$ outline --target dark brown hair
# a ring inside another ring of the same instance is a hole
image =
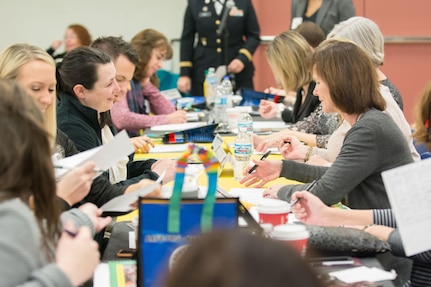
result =
[[[312,287],[323,286],[311,268],[303,259],[298,252],[282,242],[240,231],[221,231],[206,234],[193,241],[185,252],[174,266],[167,279],[166,287],[200,287],[204,286],[219,287],[282,287],[286,286],[295,287]]]
[[[338,109],[342,112],[349,114],[361,114],[372,108],[384,111],[386,104],[379,91],[379,85],[376,67],[364,50],[352,42],[346,40],[330,39],[321,43],[316,49],[311,58],[310,65],[328,86],[331,98]]]
[[[316,48],[321,42],[325,40],[326,37],[324,32],[320,27],[320,26],[314,23],[309,21],[306,21],[302,23],[294,30],[303,36],[309,44],[311,47]]]
[[[145,29],[134,36],[131,41],[131,44],[137,52],[139,56],[139,63],[136,67],[134,78],[139,81],[143,79],[147,72],[148,68],[148,64],[151,58],[153,49],[158,48],[166,49],[166,60],[172,59],[173,52],[172,48],[166,37],[161,33],[153,29]],[[150,77],[150,81],[157,86],[159,85],[159,80],[155,74]]]
[[[59,234],[58,223],[60,212],[56,195],[56,184],[53,166],[51,160],[51,151],[47,132],[43,124],[43,117],[33,98],[29,97],[25,92],[15,81],[0,79],[0,133],[4,136],[0,143],[0,180],[1,184],[0,201],[19,198],[33,209],[42,237],[42,247],[48,259],[53,259],[53,254],[50,253],[50,247],[55,246],[55,238]]]
[[[114,62],[120,55],[124,55],[128,60],[136,66],[139,62],[139,58],[137,53],[135,49],[131,46],[132,45],[121,38],[123,37],[117,37],[110,36],[106,37],[101,37],[92,42],[90,46],[98,49],[102,50],[110,55]]]
[[[79,24],[72,24],[68,26],[68,29],[72,29],[74,31],[78,38],[82,46],[89,46],[92,40],[91,36],[88,31],[85,27]]]

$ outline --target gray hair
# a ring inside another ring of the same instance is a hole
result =
[[[377,24],[371,20],[364,17],[356,16],[341,22],[334,27],[332,31],[328,34],[327,39],[332,38],[344,38],[352,41],[359,46],[364,49],[366,53],[370,56],[373,62],[377,66],[383,65],[384,59],[384,38]]]

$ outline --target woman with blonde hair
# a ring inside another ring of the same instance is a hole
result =
[[[312,48],[300,33],[293,31],[287,31],[279,35],[271,42],[266,51],[268,62],[272,69],[276,79],[287,93],[289,91],[296,91],[296,99],[293,108],[286,108],[283,104],[279,104],[266,100],[262,100],[259,107],[259,112],[262,117],[267,119],[275,117],[280,118],[287,123],[293,123],[292,127],[264,137],[254,136],[254,144],[257,151],[265,152],[269,148],[277,146],[281,138],[289,133],[302,138],[300,139],[310,145],[326,146],[326,140],[329,136],[338,126],[338,120],[336,116],[331,114],[327,115],[323,113],[318,98],[314,97],[312,93],[316,83],[312,79],[312,74],[307,65],[307,59],[312,55]]]
[[[22,67],[26,65],[36,65],[40,66],[42,63],[46,63],[45,69],[52,70],[55,76],[55,67],[56,65],[52,57],[49,56],[45,51],[38,47],[25,44],[15,44],[4,50],[0,54],[0,78],[18,80],[25,78],[20,72]],[[43,114],[45,128],[50,136],[51,147],[54,147],[56,134],[56,105],[55,101],[56,85],[55,77],[54,79],[47,83],[46,88],[42,82],[31,84],[28,90],[31,90],[37,103]],[[48,90],[45,94],[44,88]],[[27,83],[23,83],[24,87]]]

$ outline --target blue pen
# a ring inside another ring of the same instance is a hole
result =
[[[316,180],[313,180],[306,188],[305,190],[307,191],[311,191],[312,187],[313,189],[314,187],[317,182]],[[301,198],[297,198],[291,205],[292,208],[295,204],[297,204],[301,199]]]

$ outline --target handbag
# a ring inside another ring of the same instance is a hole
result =
[[[219,163],[212,152],[194,144],[190,144],[184,155],[178,160],[173,191],[171,199],[139,198],[139,205],[138,261],[138,286],[163,286],[162,280],[176,262],[181,254],[186,250],[188,244],[201,233],[210,231],[214,229],[230,229],[238,227],[238,208],[239,202],[238,198],[216,198],[216,192]],[[182,190],[188,158],[193,155],[197,155],[203,163],[208,176],[208,191],[205,199],[182,199]]]
[[[374,256],[379,253],[390,251],[390,245],[386,242],[369,233],[355,228],[328,226],[321,226],[305,225],[310,234],[307,246],[307,257],[336,256],[342,256],[365,257]]]

